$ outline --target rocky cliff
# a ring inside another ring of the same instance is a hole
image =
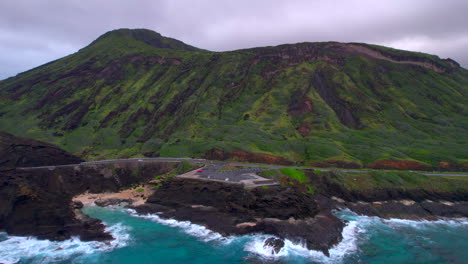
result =
[[[144,164],[128,162],[106,165],[85,165],[61,166],[46,168],[29,168],[23,169],[11,168],[11,166],[18,165],[22,166],[31,165],[37,166],[75,163],[81,160],[52,145],[28,139],[16,138],[6,134],[1,139],[14,140],[1,143],[8,147],[2,148],[1,156],[7,161],[2,164],[10,167],[0,169],[0,229],[5,231],[12,235],[36,236],[44,239],[63,240],[77,235],[83,240],[107,240],[113,238],[108,234],[104,232],[104,227],[100,220],[90,218],[82,214],[79,209],[84,205],[77,203],[72,203],[72,197],[85,192],[96,193],[119,190],[140,182],[151,179],[156,175],[166,173],[174,169],[178,164],[160,162]]]
[[[28,167],[32,167],[52,165],[56,165],[77,164],[83,161],[83,160],[67,152],[52,144],[28,138],[24,138],[16,137],[10,134],[0,131],[0,168]]]

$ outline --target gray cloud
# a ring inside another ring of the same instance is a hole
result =
[[[450,57],[468,67],[468,54],[464,50],[468,45],[468,17],[465,12],[468,8],[468,1],[456,0],[391,0],[385,1],[359,0],[240,0],[234,1],[190,0],[142,0],[138,1],[118,0],[97,0],[91,1],[69,0],[25,1],[0,1],[0,79],[8,77],[77,51],[107,31],[118,28],[148,28],[198,47],[216,51],[220,51],[287,43],[323,41],[364,42],[435,54],[441,57]]]

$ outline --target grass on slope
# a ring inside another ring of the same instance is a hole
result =
[[[266,58],[258,59],[253,51],[241,51],[217,53],[156,48],[134,39],[128,34],[109,34],[75,54],[0,82],[0,129],[21,136],[30,137],[58,144],[63,148],[91,160],[142,156],[201,157],[214,147],[227,151],[242,150],[279,156],[303,164],[331,159],[353,162],[365,165],[381,159],[396,160],[412,160],[434,165],[441,161],[460,163],[468,161],[467,143],[468,113],[466,94],[468,87],[467,73],[464,69],[448,74],[437,73],[422,68],[359,57],[347,57],[339,64],[319,60],[287,65],[285,61]],[[288,112],[291,105],[299,104],[302,98],[310,98],[311,111],[294,114]],[[343,124],[341,120],[355,116],[362,127],[356,129]],[[322,76],[326,93],[320,91],[316,76]],[[163,39],[163,44],[184,48],[180,43]],[[41,107],[27,110],[45,99],[50,99]],[[66,127],[75,120],[81,120],[73,130]],[[10,93],[18,93],[18,99],[7,99]],[[398,55],[401,51],[389,51]],[[171,58],[177,62],[169,63]],[[142,38],[149,41],[154,38]]]
[[[316,191],[316,187],[310,182],[314,182],[314,178],[320,177],[324,177],[333,182],[342,186],[346,189],[351,191],[366,192],[378,189],[397,189],[409,191],[413,190],[416,191],[421,190],[431,192],[449,192],[468,193],[468,176],[452,177],[426,176],[418,173],[406,171],[371,171],[370,173],[354,172],[344,172],[339,170],[325,171],[320,171],[316,170],[313,172],[309,171],[286,168],[284,169],[275,169],[262,171],[260,175],[264,177],[273,179],[281,183],[286,186],[292,184],[308,190],[312,190],[312,194]],[[294,181],[284,180],[288,178]]]
[[[281,173],[293,179],[295,179],[300,183],[305,183],[309,181],[309,180],[305,175],[303,170],[300,170],[288,168],[283,168],[279,170],[281,171]]]
[[[464,192],[468,193],[468,177],[450,177],[428,176],[413,172],[403,171],[373,171],[370,173],[346,173],[339,171],[333,171],[331,172],[324,172],[319,176],[328,177],[333,181],[344,186],[348,190],[364,191],[368,190],[384,188],[393,188],[405,190],[420,190],[442,192]]]

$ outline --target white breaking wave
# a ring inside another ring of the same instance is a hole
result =
[[[111,233],[115,240],[104,242],[99,242],[93,241],[85,242],[76,237],[63,241],[58,241],[42,240],[32,237],[9,236],[5,233],[0,233],[0,237],[2,237],[6,240],[0,241],[0,263],[8,264],[16,263],[22,260],[26,260],[26,263],[45,263],[61,261],[68,259],[73,256],[85,255],[97,252],[106,252],[126,246],[130,240],[130,236],[128,233],[129,228],[119,223],[106,228],[106,231]]]
[[[284,241],[285,245],[277,254],[273,253],[271,247],[264,247],[265,240],[273,236],[270,235],[262,235],[254,236],[252,240],[245,244],[244,250],[253,253],[262,257],[262,258],[273,259],[285,257],[301,257],[324,263],[340,263],[346,255],[355,253],[358,249],[356,241],[357,240],[357,236],[361,231],[355,222],[350,222],[345,227],[342,234],[343,238],[340,243],[329,250],[330,256],[329,258],[320,251],[313,250],[309,250],[304,243],[295,243],[287,239]]]
[[[236,240],[241,241],[246,241],[244,248],[245,252],[250,252],[264,258],[278,258],[292,256],[297,256],[309,258],[324,263],[339,263],[346,255],[355,253],[358,249],[356,241],[358,234],[364,232],[359,227],[357,221],[350,221],[345,227],[342,234],[343,238],[339,244],[329,250],[330,256],[329,258],[320,251],[310,250],[303,244],[299,243],[294,243],[289,240],[285,240],[285,246],[276,254],[272,253],[272,247],[264,247],[265,240],[273,236],[271,235],[250,235],[235,237],[233,236],[226,238],[220,234],[212,231],[203,226],[191,223],[190,221],[179,221],[172,219],[163,219],[157,214],[151,214],[141,215],[132,209],[125,209],[132,216],[147,219],[157,223],[172,227],[181,228],[185,233],[198,238],[205,242],[216,240],[230,243]]]
[[[436,220],[432,221],[428,220],[412,220],[400,219],[390,218],[392,219],[388,219],[382,220],[382,221],[390,226],[410,226],[414,228],[423,228],[430,227],[436,225],[458,226],[459,227],[468,227],[468,218],[450,219]]]
[[[187,234],[198,238],[205,242],[216,240],[222,241],[228,243],[234,238],[230,237],[224,237],[220,234],[211,230],[210,230],[203,226],[191,223],[190,221],[179,221],[172,219],[163,219],[156,214],[149,214],[143,215],[137,214],[135,210],[131,209],[126,209],[127,212],[132,216],[146,219],[167,226],[180,228]]]
[[[342,241],[338,244],[329,250],[330,256],[328,257],[320,251],[313,250],[309,250],[304,243],[295,243],[286,239],[284,247],[276,254],[272,252],[272,247],[264,247],[266,239],[275,236],[262,234],[254,235],[248,235],[235,237],[233,236],[226,238],[220,234],[212,231],[203,226],[191,223],[190,221],[179,221],[172,219],[163,219],[157,214],[138,215],[134,209],[125,209],[129,214],[135,217],[147,219],[160,224],[181,229],[187,234],[196,237],[205,242],[217,240],[226,243],[237,242],[244,243],[244,250],[266,260],[282,258],[293,259],[297,257],[301,258],[305,258],[315,262],[324,263],[340,263],[344,262],[345,258],[358,253],[360,241],[366,240],[366,233],[375,226],[384,225],[391,227],[395,225],[409,226],[418,228],[427,225],[435,224],[458,225],[468,226],[467,219],[428,221],[419,221],[396,219],[383,219],[376,217],[360,216],[347,209],[337,212],[340,218],[348,221],[342,232]]]

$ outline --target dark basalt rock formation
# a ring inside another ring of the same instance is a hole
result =
[[[427,200],[440,201],[446,201],[455,202],[468,201],[468,194],[464,191],[461,190],[448,192],[444,191],[417,189],[406,189],[393,187],[377,188],[361,190],[351,190],[347,189],[342,185],[332,181],[331,182],[330,177],[315,175],[309,178],[311,182],[316,187],[320,194],[329,197],[337,197],[345,201],[352,202],[360,202],[358,201],[367,202],[383,201],[404,200],[410,200],[418,202],[422,202]]]
[[[247,190],[238,184],[179,178],[173,178],[148,198],[147,203],[141,206],[133,207],[139,214],[158,213],[164,218],[171,218],[203,225],[216,232],[226,235],[239,235],[251,233],[260,233],[271,234],[283,239],[288,239],[294,242],[305,242],[308,248],[321,251],[328,255],[328,249],[342,240],[341,232],[344,226],[343,222],[328,212],[319,212],[317,205],[312,196],[295,189],[276,186],[268,189],[258,188]]]
[[[279,252],[284,246],[285,245],[284,240],[272,237],[269,238],[264,241],[264,248],[272,248],[271,254],[278,254]]]
[[[99,199],[94,202],[97,206],[104,207],[111,205],[116,205],[125,204],[131,204],[132,202],[132,200],[130,199],[125,199],[111,198],[109,199]]]
[[[468,202],[436,202],[428,200],[428,201],[415,202],[409,201],[383,201],[354,203],[350,202],[343,203],[342,205],[359,214],[371,216],[377,216],[383,218],[419,219],[431,219],[429,220],[437,219],[441,217],[464,217],[468,216]]]
[[[358,214],[386,218],[421,219],[437,219],[441,217],[468,217],[468,194],[463,191],[454,191],[450,192],[438,191],[431,191],[420,189],[401,189],[389,187],[366,190],[348,190],[341,185],[332,181],[327,177],[316,176],[310,178],[319,191],[316,199],[319,210],[328,210],[338,208],[348,208]]]
[[[41,166],[56,165],[77,164],[83,161],[83,160],[67,152],[52,144],[47,143],[27,138],[16,137],[10,134],[0,131],[0,167],[8,168],[19,167],[30,167]]]
[[[46,168],[17,169],[11,168],[0,170],[0,230],[5,230],[9,235],[35,236],[42,239],[64,240],[74,236],[79,236],[83,241],[95,240],[99,241],[112,239],[112,236],[104,231],[104,226],[100,220],[91,218],[81,213],[80,209],[83,205],[79,203],[72,203],[72,197],[85,192],[96,193],[108,191],[115,191],[152,178],[156,175],[167,173],[176,168],[177,163],[169,163],[161,162],[141,164],[137,162],[125,162],[120,164],[80,165]],[[77,158],[48,144],[31,140],[35,145],[46,146],[42,149],[50,148],[50,151],[42,152],[50,154],[46,164],[40,159],[35,159],[36,155],[26,151],[17,157],[27,157],[27,159],[19,158],[14,162],[4,164],[33,164],[38,166],[49,164],[54,164],[62,162],[74,162]],[[8,143],[12,146],[19,145],[14,141]],[[4,153],[0,152],[1,157],[8,156]]]

